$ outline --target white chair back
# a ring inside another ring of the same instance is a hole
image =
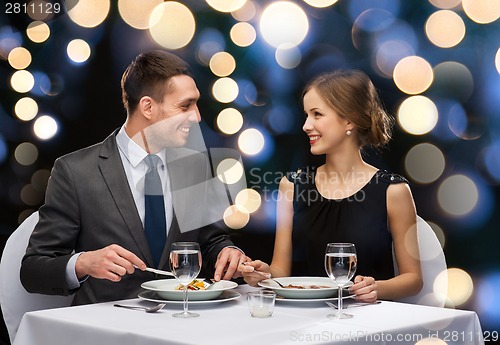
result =
[[[420,217],[417,216],[417,230],[419,246],[419,250],[423,280],[423,286],[421,291],[417,295],[397,300],[401,302],[440,307],[444,307],[446,300],[446,294],[448,286],[447,273],[447,266],[443,250],[439,241],[435,233],[428,223]],[[394,263],[395,275],[399,274],[396,261],[394,257]]]
[[[0,302],[4,319],[9,335],[12,344],[22,318],[25,313],[31,311],[61,307],[70,306],[74,296],[56,296],[27,293],[20,281],[20,271],[21,261],[25,253],[29,238],[34,228],[38,221],[38,212],[34,212],[11,234],[6,243],[0,262]]]

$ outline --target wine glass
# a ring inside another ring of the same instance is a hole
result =
[[[200,315],[188,311],[188,284],[196,278],[201,270],[202,258],[199,244],[195,242],[176,242],[172,244],[170,256],[170,261],[171,271],[183,287],[184,288],[183,301],[183,312],[173,314],[174,317],[186,318],[197,317]]]
[[[357,258],[355,245],[351,243],[328,243],[326,248],[325,259],[325,269],[328,275],[338,286],[338,311],[334,314],[327,315],[329,318],[342,319],[352,318],[352,315],[343,313],[342,310],[342,289],[353,277],[356,271],[357,265]]]

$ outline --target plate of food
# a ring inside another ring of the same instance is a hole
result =
[[[193,301],[189,300],[189,305],[207,304],[214,303],[218,303],[225,302],[237,299],[242,295],[236,291],[230,290],[223,290],[220,295],[213,299],[205,300],[197,300]],[[181,300],[173,300],[165,299],[160,296],[154,291],[145,290],[139,293],[138,296],[141,299],[153,302],[160,303],[178,304],[182,304],[184,302]]]
[[[239,285],[235,282],[224,280],[210,284],[206,283],[204,279],[199,278],[192,281],[188,286],[188,301],[193,301],[210,300],[219,297],[223,291],[233,289]],[[184,292],[181,284],[175,279],[163,279],[159,280],[155,280],[144,282],[141,286],[143,289],[154,292],[163,299],[177,301],[182,301]]]
[[[279,278],[267,279],[258,283],[259,286],[273,290],[280,296],[287,299],[329,299],[337,297],[338,287],[330,278],[326,277],[281,277]],[[352,285],[351,281],[346,287]],[[278,282],[282,285],[281,287]]]

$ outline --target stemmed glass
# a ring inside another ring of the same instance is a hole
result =
[[[173,314],[174,317],[186,318],[197,317],[200,315],[188,311],[188,284],[197,277],[201,269],[202,259],[199,243],[193,242],[176,242],[172,244],[170,256],[170,261],[171,271],[183,287],[184,288],[183,301],[183,312]]]
[[[328,275],[338,286],[338,311],[334,314],[329,314],[328,317],[338,319],[343,319],[352,318],[352,314],[346,314],[342,312],[342,289],[353,277],[356,271],[357,265],[357,258],[355,245],[351,243],[328,243],[326,248],[325,259],[325,269]]]

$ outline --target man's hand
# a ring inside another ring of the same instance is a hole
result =
[[[221,279],[228,280],[232,278],[236,278],[241,276],[240,272],[238,271],[238,267],[241,263],[249,260],[246,255],[236,248],[226,247],[221,250],[218,256],[217,261],[215,265],[215,269],[214,280],[219,282]]]
[[[120,281],[122,276],[126,274],[132,274],[135,270],[134,265],[143,271],[146,267],[145,263],[134,254],[118,245],[113,244],[96,251],[83,252],[78,258],[76,262],[75,268],[78,279],[81,279],[87,275],[99,279],[107,279],[114,282]]]

